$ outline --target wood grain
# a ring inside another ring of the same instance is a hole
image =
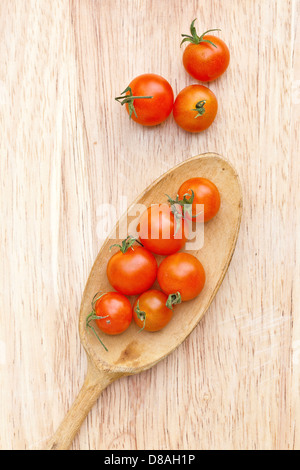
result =
[[[78,332],[78,316],[82,292],[89,272],[102,243],[99,233],[101,203],[108,202],[119,207],[122,198],[130,204],[143,189],[168,169],[191,156],[210,151],[226,156],[238,171],[243,188],[244,210],[239,240],[229,271],[214,302],[202,322],[177,351],[152,369],[133,377],[125,377],[109,386],[92,410],[73,444],[75,449],[299,449],[300,384],[299,262],[299,177],[300,59],[299,0],[208,0],[205,4],[194,0],[164,2],[157,0],[2,0],[0,7],[0,152],[1,197],[0,258],[1,300],[0,363],[0,448],[5,449],[34,449],[52,434],[75,398],[84,379],[87,365]],[[158,128],[145,129],[128,120],[124,110],[114,100],[134,76],[146,72],[159,73],[169,80],[176,94],[185,86],[194,82],[184,71],[181,63],[180,34],[186,32],[195,17],[200,30],[218,27],[231,50],[231,64],[225,75],[209,85],[219,99],[219,112],[214,124],[201,135],[190,135],[179,129],[171,118]]]

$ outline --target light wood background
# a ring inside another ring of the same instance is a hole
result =
[[[81,296],[89,271],[102,243],[99,237],[100,206],[107,202],[117,205],[123,196],[130,203],[146,186],[168,169],[191,156],[212,150],[228,158],[238,171],[243,186],[244,210],[239,240],[229,271],[214,302],[203,321],[181,347],[154,368],[137,376],[123,378],[106,389],[89,415],[71,449],[300,449],[300,408],[299,227],[300,33],[299,24],[300,4],[298,0],[51,0],[0,0],[0,176],[1,180],[0,267],[1,290],[0,369],[0,449],[35,449],[55,431],[84,382],[87,361],[78,334],[78,315]],[[184,86],[196,82],[185,73],[181,63],[180,34],[188,32],[190,23],[196,17],[199,32],[212,28],[221,28],[220,36],[229,44],[232,64],[224,76],[209,85],[219,99],[219,113],[212,127],[200,135],[189,135],[177,127],[171,117],[161,126],[149,130],[130,122],[125,111],[113,100],[136,75],[146,72],[159,73],[169,80],[176,95]]]

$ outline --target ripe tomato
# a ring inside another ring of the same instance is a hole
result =
[[[168,81],[159,75],[153,74],[144,74],[135,78],[119,97],[114,98],[121,104],[126,104],[127,111],[130,117],[136,122],[145,126],[155,126],[165,121],[170,114],[172,110],[174,100],[174,96],[172,88]]]
[[[218,107],[217,99],[213,92],[208,88],[202,85],[191,85],[184,88],[177,96],[174,103],[173,111],[173,115],[176,122],[180,127],[189,132],[196,133],[205,130],[211,125],[215,118],[217,113]]]
[[[133,310],[133,319],[140,328],[151,332],[158,331],[165,327],[169,322],[173,315],[173,308],[171,303],[169,307],[167,306],[168,300],[168,295],[158,290],[154,289],[143,293],[135,302]],[[172,303],[178,303],[178,300]]]
[[[111,257],[107,265],[107,276],[110,283],[115,290],[125,295],[137,295],[147,290],[152,286],[156,279],[157,271],[157,263],[152,253],[142,246],[133,246],[136,239],[129,236],[119,246],[120,250]]]
[[[199,295],[203,288],[205,283],[205,272],[203,267],[199,260],[194,256],[185,252],[176,253],[165,258],[161,263],[158,269],[157,279],[162,291],[169,295],[173,293],[179,292],[181,296],[181,300],[184,301],[190,300]]]
[[[130,301],[123,295],[116,292],[109,292],[101,295],[97,294],[92,301],[92,312],[86,317],[86,327],[91,328],[105,349],[108,350],[99,337],[95,329],[91,323],[91,321],[95,320],[97,327],[103,332],[109,335],[116,335],[125,331],[129,326],[132,320],[132,307]]]
[[[176,217],[169,204],[164,203],[162,204],[153,204],[141,215],[137,229],[139,233],[140,240],[144,247],[155,254],[164,255],[168,255],[177,252],[185,245],[188,235],[188,223],[182,218],[182,212],[176,212]]]
[[[180,200],[183,200],[186,205],[184,207],[186,208],[190,202],[191,206],[191,213],[187,212],[186,216],[190,219],[194,216],[194,220],[203,220],[206,222],[212,219],[217,213],[220,207],[220,194],[218,189],[213,182],[205,178],[195,177],[184,182],[180,187],[178,191],[178,196]],[[200,208],[196,207],[202,203],[204,206],[204,218],[202,213],[197,217]]]
[[[190,43],[186,48],[183,54],[183,64],[187,72],[194,78],[203,82],[211,81],[214,80],[224,73],[228,67],[230,60],[230,53],[228,48],[224,41],[213,35],[208,35],[207,33],[217,30],[208,30],[199,37],[194,26],[195,19],[190,26],[191,36],[181,35],[185,37],[182,42],[189,41]]]

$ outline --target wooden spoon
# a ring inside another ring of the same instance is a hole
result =
[[[86,318],[91,310],[91,302],[97,291],[105,292],[113,290],[107,280],[106,271],[107,261],[113,253],[108,250],[113,243],[119,243],[123,237],[117,239],[109,237],[104,243],[94,263],[84,291],[80,310],[79,327],[80,338],[88,358],[88,366],[85,380],[80,392],[65,418],[54,435],[47,443],[47,449],[58,450],[65,450],[69,448],[83,421],[103,390],[112,382],[123,376],[136,374],[153,366],[177,348],[194,329],[209,307],[219,288],[232,258],[238,235],[242,211],[242,194],[238,175],[231,165],[217,154],[207,153],[189,159],[173,168],[158,179],[145,190],[131,206],[116,226],[116,232],[131,220],[133,209],[139,204],[150,205],[154,203],[166,202],[166,194],[176,197],[177,190],[184,181],[195,176],[205,177],[213,181],[219,189],[221,197],[221,207],[215,218],[204,224],[204,242],[203,247],[191,252],[202,262],[206,272],[206,284],[200,295],[195,299],[176,306],[172,320],[163,330],[153,333],[142,331],[133,323],[122,335],[112,336],[98,333],[108,350],[106,351],[91,330],[86,328]],[[157,257],[159,263],[162,257]]]

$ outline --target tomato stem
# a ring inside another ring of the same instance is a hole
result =
[[[105,295],[105,293],[101,294],[99,293],[101,292],[99,292],[95,294],[93,298],[91,303],[92,305],[92,310],[95,311],[95,306],[98,300]]]
[[[180,304],[182,300],[181,301],[181,296],[180,292],[175,292],[177,293],[170,294],[167,300],[166,305],[169,309],[173,310],[173,306],[177,304]]]
[[[143,322],[143,326],[139,331],[139,332],[143,330],[145,328],[146,318],[146,312],[140,310],[139,304],[139,300],[135,308],[135,311],[139,320],[141,320]]]
[[[191,194],[188,192],[184,194],[182,199],[179,199],[179,195],[177,195],[175,200],[170,197],[171,196],[165,195],[168,197],[168,201],[171,206],[171,209],[177,221],[180,218],[184,218],[187,212],[188,214],[189,212],[190,217],[195,218],[200,214],[192,215],[192,204],[194,200],[194,191],[191,189],[188,190],[192,193]],[[182,207],[182,212],[178,211],[178,210],[176,206],[178,205]],[[189,196],[188,198],[186,197]]]
[[[136,118],[138,117],[134,106],[134,100],[137,99],[151,99],[154,97],[152,96],[133,96],[131,87],[128,86],[121,94],[121,96],[115,98],[115,100],[119,102],[121,105],[128,104],[129,116],[131,118],[133,112],[135,114]],[[128,92],[130,93],[126,96],[122,96],[123,95]]]
[[[191,37],[190,35],[182,34],[181,36],[185,38],[181,41],[180,47],[185,41],[190,42],[194,44],[199,44],[202,42],[206,42],[217,48],[217,47],[212,41],[205,39],[204,38],[205,35],[210,32],[215,31],[222,31],[219,29],[211,29],[206,31],[200,36],[197,35],[196,29],[194,25],[196,19],[194,19],[191,24],[190,27]]]
[[[103,316],[97,316],[95,310],[95,306],[97,302],[104,294],[99,295],[99,293],[98,293],[93,297],[92,304],[92,311],[86,318],[86,328],[90,328],[93,332],[106,351],[108,351],[107,347],[105,345],[100,338],[95,329],[90,323],[91,321],[96,320],[104,319],[109,317],[109,315]]]
[[[144,245],[136,238],[129,235],[126,239],[122,241],[122,244],[114,244],[110,246],[110,249],[115,246],[119,247],[121,252],[125,254],[130,247],[133,251],[135,249],[133,248],[132,247],[135,242],[142,246]]]
[[[196,111],[197,111],[197,115],[194,117],[197,118],[205,113],[205,110],[204,105],[206,104],[206,100],[202,100],[198,102],[197,102],[194,109],[191,110]]]
[[[174,233],[174,237],[175,236],[180,228],[181,224],[181,221],[183,217],[182,212],[178,210],[177,205],[182,206],[181,201],[179,201],[179,196],[177,195],[175,200],[174,200],[169,196],[166,194],[168,201],[170,205],[171,210],[174,216],[176,224],[176,229]]]
[[[91,329],[95,335],[106,351],[108,351],[108,349],[100,338],[95,329],[90,323],[92,320],[103,319],[108,317],[108,315],[103,317],[95,315],[94,312],[92,312],[87,316],[86,321],[86,327]]]

